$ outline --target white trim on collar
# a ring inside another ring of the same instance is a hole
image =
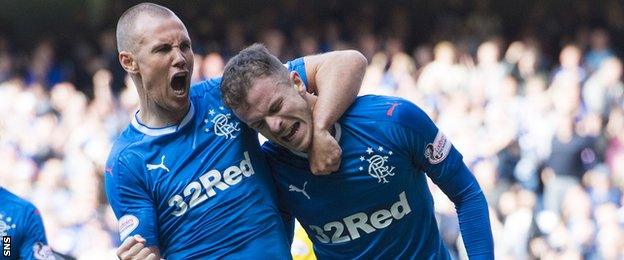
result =
[[[189,110],[185,116],[179,124],[160,128],[151,128],[139,122],[138,115],[139,110],[135,114],[131,121],[132,126],[140,132],[146,135],[153,136],[159,136],[168,134],[173,133],[177,131],[189,123],[193,117],[195,112],[194,107],[192,102],[190,102],[190,106]]]
[[[339,123],[335,123],[334,126],[335,130],[335,134],[334,137],[338,143],[340,142],[341,134],[341,126]],[[288,150],[297,156],[308,159],[308,154],[306,153],[301,152],[289,149]]]

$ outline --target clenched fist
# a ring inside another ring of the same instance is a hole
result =
[[[313,131],[312,146],[308,154],[310,166],[312,173],[316,175],[325,175],[338,170],[341,162],[342,149],[340,147],[338,143],[328,130],[315,128]]]

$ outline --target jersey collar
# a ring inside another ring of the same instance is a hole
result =
[[[341,126],[339,123],[335,123],[334,126],[335,132],[334,137],[338,143],[340,142],[341,134]],[[289,149],[288,149],[290,152],[300,157],[308,159],[308,154],[306,153],[301,152]]]
[[[194,106],[192,102],[190,102],[190,106],[189,110],[185,116],[179,124],[167,126],[159,128],[155,128],[149,127],[140,122],[138,118],[138,110],[135,114],[131,122],[132,126],[140,132],[146,135],[151,136],[159,136],[168,134],[173,133],[177,131],[189,123],[193,117],[195,111]]]

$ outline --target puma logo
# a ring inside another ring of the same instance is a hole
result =
[[[399,103],[392,103],[390,108],[388,109],[386,113],[388,117],[392,117],[393,113],[395,109],[395,107],[399,105]]]
[[[160,164],[147,164],[146,166],[149,171],[157,169],[162,169],[166,171],[167,172],[169,172],[169,169],[165,166],[164,162],[165,158],[165,156],[164,154],[161,158],[161,160]]]
[[[305,190],[307,184],[307,180],[303,185],[303,188],[299,188],[293,185],[289,185],[289,191],[298,192],[302,193],[303,195],[309,199],[311,199],[310,197]]]

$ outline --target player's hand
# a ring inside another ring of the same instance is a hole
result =
[[[313,131],[312,146],[308,154],[311,172],[316,175],[326,175],[332,172],[337,171],[340,165],[341,161],[342,150],[338,143],[328,130],[315,128]]]
[[[122,244],[118,249],[116,253],[119,259],[125,260],[134,259],[141,259],[156,260],[160,258],[150,250],[152,249],[145,246],[146,240],[139,235],[137,235],[126,238]]]

